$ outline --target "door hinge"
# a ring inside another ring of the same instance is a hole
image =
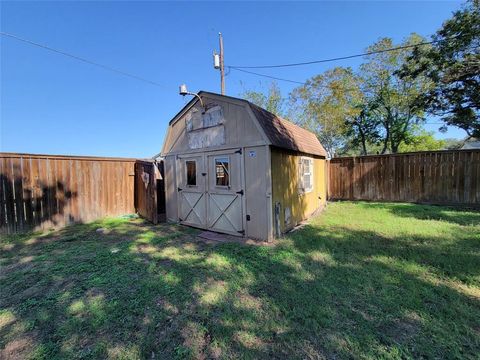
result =
[[[237,190],[236,194],[244,195],[244,191],[242,190],[238,191]]]
[[[245,234],[245,230],[239,230],[241,231],[236,231],[239,233],[243,235]]]
[[[182,188],[178,187],[177,190],[179,192],[183,190]]]
[[[250,221],[251,218],[250,215],[247,214],[246,217],[246,221]]]
[[[240,154],[241,156],[242,152],[242,149],[241,148],[236,151],[234,152]]]

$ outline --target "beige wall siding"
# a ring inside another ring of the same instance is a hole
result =
[[[272,188],[272,202],[273,220],[275,225],[275,205],[278,201],[281,205],[280,218],[280,226],[281,232],[287,231],[309,216],[316,210],[325,205],[326,199],[326,160],[322,158],[314,158],[313,180],[314,184],[312,191],[304,194],[300,194],[298,189],[299,179],[299,162],[302,155],[275,148],[272,148],[271,154]],[[287,225],[285,221],[285,210],[289,207],[291,214],[291,221]]]
[[[267,193],[267,173],[269,166],[267,159],[268,146],[258,146],[245,148],[244,155],[245,167],[244,165],[245,179],[245,196],[246,208],[245,215],[251,219],[246,222],[246,235],[251,238],[260,239],[268,239],[268,225],[269,219],[268,212],[270,204],[270,200]]]
[[[165,187],[166,209],[166,217],[167,221],[176,222],[178,221],[178,211],[177,190],[176,179],[175,170],[176,172],[175,156],[168,156],[164,159],[165,173]]]
[[[215,150],[222,147],[226,148],[233,147],[242,147],[250,145],[257,145],[266,143],[247,105],[232,102],[220,99],[221,98],[203,96],[202,98],[207,108],[217,105],[221,107],[223,114],[224,121],[223,125],[224,129],[219,129],[216,127],[204,131],[216,131],[221,130],[224,134],[224,144],[208,147],[204,147],[202,150],[206,151]],[[169,128],[162,153],[167,154],[191,152],[199,149],[190,149],[186,129],[186,121],[188,111],[173,124]],[[199,112],[202,108],[198,102],[194,106]]]

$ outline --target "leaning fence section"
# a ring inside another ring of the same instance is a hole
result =
[[[332,158],[329,163],[329,200],[354,200],[395,201],[421,203],[458,205],[480,205],[480,150],[456,150],[370,156]]]
[[[11,233],[30,230],[45,229],[64,226],[70,223],[91,221],[107,216],[116,216],[135,212],[134,203],[134,175],[135,159],[92,157],[62,156],[0,153],[0,233]]]

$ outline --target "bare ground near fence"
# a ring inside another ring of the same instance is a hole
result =
[[[454,151],[440,151],[338,158],[334,158],[329,161],[329,200],[362,200],[407,202],[454,205],[480,206],[480,150],[456,150]]]

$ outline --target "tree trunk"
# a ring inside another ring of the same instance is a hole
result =
[[[396,150],[398,150],[398,145],[396,144],[394,139],[393,136],[391,136],[390,141],[390,148],[392,153],[396,153]]]
[[[358,130],[360,137],[362,149],[361,151],[361,155],[367,155],[366,141],[366,137],[365,133],[362,129],[361,123],[359,123],[358,126]]]
[[[386,134],[385,136],[383,148],[381,154],[385,154],[388,147],[388,143],[390,139],[390,133],[389,128],[387,124],[385,124]]]
[[[397,153],[398,151],[399,145],[398,143],[394,143],[392,142],[391,146],[391,150],[393,154]]]
[[[367,155],[366,139],[364,134],[362,133],[361,137],[362,149],[362,155]]]

